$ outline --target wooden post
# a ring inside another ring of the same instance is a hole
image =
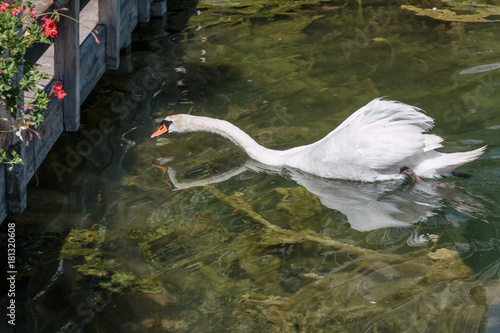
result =
[[[5,170],[6,176],[6,206],[8,214],[19,214],[23,212],[27,205],[27,192],[25,176],[25,164],[16,164],[11,171]],[[25,143],[19,140],[14,140],[18,142],[8,148],[8,153],[12,153],[12,151],[16,151],[24,160],[25,156]]]
[[[22,212],[26,206],[27,202],[27,193],[24,180],[26,167],[24,164],[18,164],[14,165],[13,170],[9,172],[8,165],[0,164],[0,193],[0,201],[0,216],[5,213],[14,214],[18,214]],[[25,144],[12,132],[0,133],[1,146],[8,154],[12,154],[12,151],[16,151],[23,160],[25,159]],[[7,121],[1,123],[0,129],[4,131],[8,130],[17,122],[13,118],[4,108],[0,106],[0,116],[7,119]],[[19,78],[22,76],[18,73]]]
[[[61,16],[61,20],[57,23],[59,34],[59,38],[55,39],[54,48],[54,76],[56,80],[62,81],[63,87],[67,95],[64,99],[63,104],[63,110],[64,130],[69,131],[78,131],[80,124],[80,59],[79,36],[79,21],[80,0],[55,0],[56,8],[67,8],[68,10],[62,11],[63,14],[72,17],[73,19]]]
[[[151,15],[151,0],[138,0],[138,21],[142,23],[146,23],[150,21]]]
[[[15,164],[10,172],[7,166],[1,165],[4,169],[5,187],[4,197],[6,201],[5,206],[7,213],[12,214],[20,214],[25,208],[27,204],[27,192],[25,178],[26,168],[26,164]],[[26,147],[23,141],[13,132],[2,132],[0,137],[3,148],[7,154],[12,156],[12,152],[16,152],[24,162],[26,159]],[[1,131],[7,131],[14,127],[17,122],[15,118],[23,116],[19,108],[14,116],[0,105],[0,117],[6,119],[2,122]],[[23,78],[23,69],[21,66],[13,78],[13,85],[17,85]],[[22,90],[18,104],[24,104],[24,93]],[[19,31],[19,36],[21,36],[22,31]],[[20,136],[24,136],[23,131]],[[9,56],[8,51],[6,56]]]
[[[167,1],[165,0],[153,0],[153,2],[151,6],[152,15],[155,16],[161,17],[165,15],[167,11]]]
[[[10,172],[8,165],[0,165],[4,168],[5,182],[5,192],[4,197],[6,201],[5,207],[8,214],[20,214],[25,208],[27,204],[27,193],[25,180],[26,166],[25,164],[15,164]],[[3,133],[2,143],[4,144],[4,149],[8,155],[12,155],[13,150],[24,160],[26,159],[26,147],[24,142],[13,132],[9,132],[7,133]],[[10,129],[17,121],[6,111],[2,109],[2,116],[5,116],[8,120],[4,125],[6,129]],[[20,80],[22,74],[18,72],[16,81]],[[19,112],[18,110],[17,117],[21,116],[20,110]],[[24,132],[20,134],[24,136]]]
[[[99,0],[99,24],[104,24],[106,27],[106,42],[105,46],[106,50],[106,69],[116,70],[119,67],[120,59],[120,9],[121,0]]]

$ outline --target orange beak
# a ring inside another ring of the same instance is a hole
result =
[[[164,124],[162,124],[160,128],[155,132],[151,135],[151,138],[153,138],[157,136],[161,135],[169,131],[168,130],[168,129],[166,125]]]

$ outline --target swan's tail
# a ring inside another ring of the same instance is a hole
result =
[[[443,160],[443,167],[438,171],[442,175],[451,175],[454,169],[464,164],[472,161],[476,159],[483,154],[487,146],[482,147],[471,151],[443,154],[441,155]]]

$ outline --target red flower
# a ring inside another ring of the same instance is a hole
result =
[[[35,12],[35,8],[30,8],[30,16],[31,18],[35,18],[36,17]]]
[[[54,21],[50,19],[43,17],[42,19],[44,22],[41,27],[43,31],[44,34],[49,37],[54,37],[58,38],[58,33],[57,28]]]
[[[6,2],[3,2],[0,6],[0,13],[3,13],[6,8],[10,6],[10,4]]]
[[[12,15],[16,16],[26,8],[24,8],[19,6],[17,8],[16,6],[13,10],[12,8]]]
[[[60,81],[56,81],[53,86],[52,89],[51,93],[49,94],[49,98],[56,96],[57,96],[58,99],[64,99],[64,98],[67,94],[64,92],[63,87],[59,82]]]

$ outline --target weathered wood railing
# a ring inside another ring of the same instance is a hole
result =
[[[63,16],[58,24],[59,38],[54,41],[53,70],[53,79],[47,85],[47,91],[54,80],[62,82],[67,95],[64,100],[52,99],[44,115],[45,120],[37,130],[42,139],[33,139],[28,146],[11,132],[0,143],[0,147],[9,152],[16,151],[24,161],[24,165],[16,165],[12,171],[8,171],[6,165],[0,164],[0,224],[7,214],[21,214],[27,205],[27,195],[26,186],[59,136],[64,131],[77,131],[80,125],[80,106],[105,71],[117,69],[120,61],[120,49],[127,41],[132,31],[139,22],[149,22],[152,13],[157,16],[164,15],[166,10],[166,0],[56,0],[48,2],[45,6],[46,11],[63,7],[69,9],[63,13],[79,21],[82,10],[91,10],[87,16],[93,17],[97,23],[94,28],[98,33],[99,45],[90,34],[80,43],[80,23]],[[49,45],[41,44],[26,53],[26,58],[35,63],[48,52]]]

